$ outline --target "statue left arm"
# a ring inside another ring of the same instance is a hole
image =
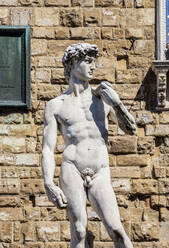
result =
[[[125,126],[127,130],[129,129],[134,135],[136,132],[136,124],[134,118],[128,111],[121,101],[118,95],[115,90],[113,90],[111,85],[109,82],[105,81],[104,80],[96,90],[97,93],[100,94],[103,99],[104,103],[105,102],[111,107],[110,114],[114,114],[112,109],[114,109],[117,117],[118,122],[120,127],[125,125]]]

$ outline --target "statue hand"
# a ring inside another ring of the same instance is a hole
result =
[[[112,87],[110,83],[106,81],[102,81],[99,87],[100,88],[99,91],[100,95],[102,96],[104,101],[109,105],[113,105],[112,104],[115,106],[119,105],[121,102],[119,96],[116,92],[116,91],[112,89]]]
[[[67,200],[62,190],[57,186],[53,183],[51,184],[45,184],[45,187],[46,191],[49,201],[53,202],[58,208],[63,208],[67,207]]]

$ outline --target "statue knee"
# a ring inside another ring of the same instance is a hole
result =
[[[75,228],[76,236],[78,240],[84,240],[86,236],[86,227],[84,226],[85,225],[79,222],[76,222],[75,224]]]
[[[123,233],[123,229],[121,227],[117,227],[109,226],[108,229],[109,236],[111,237],[113,241],[115,241],[122,242],[124,237],[122,236],[124,236]]]

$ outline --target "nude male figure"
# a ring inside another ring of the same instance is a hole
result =
[[[109,82],[102,82],[96,90],[92,90],[88,82],[92,78],[95,67],[95,60],[98,53],[98,49],[96,45],[92,45],[85,43],[80,44],[74,44],[66,49],[63,59],[63,64],[65,68],[65,77],[69,83],[69,88],[67,92],[48,102],[45,112],[44,133],[43,139],[42,166],[46,191],[50,201],[60,208],[67,207],[68,216],[71,224],[71,248],[89,248],[86,239],[87,222],[86,203],[86,199],[88,198],[92,206],[103,222],[110,236],[115,242],[115,247],[134,248],[126,233],[121,223],[117,204],[114,192],[111,185],[109,166],[108,154],[106,145],[108,136],[108,115],[110,114],[114,118],[119,115],[119,117],[127,129],[134,133],[136,128],[134,119],[121,102],[118,95],[112,88]],[[57,137],[57,128],[61,131],[65,141],[66,147],[63,153],[63,159],[61,167],[60,180],[61,189],[55,185],[53,181],[55,168],[54,153]]]

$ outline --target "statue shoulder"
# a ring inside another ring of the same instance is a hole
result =
[[[67,96],[63,94],[61,95],[56,97],[47,102],[45,110],[45,114],[58,115],[62,105],[64,101]]]

